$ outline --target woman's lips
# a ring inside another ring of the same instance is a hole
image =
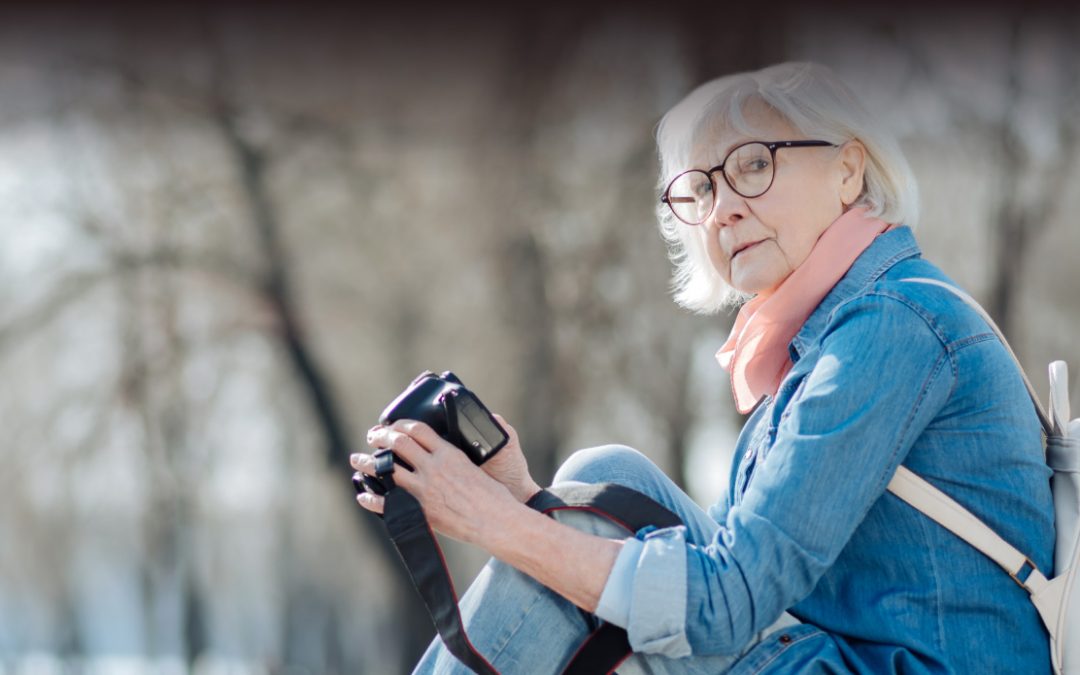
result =
[[[755,247],[765,240],[761,240],[750,244],[746,246],[735,252],[732,257],[732,261],[733,260],[742,253]]]

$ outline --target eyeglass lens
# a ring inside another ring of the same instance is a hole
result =
[[[773,166],[772,155],[768,147],[761,143],[750,143],[734,149],[724,160],[723,173],[728,185],[741,196],[748,198],[759,196],[769,189],[773,179]],[[668,188],[668,201],[672,210],[679,219],[690,224],[700,224],[708,218],[714,206],[714,188],[713,181],[709,174],[700,170],[691,170],[679,175]]]

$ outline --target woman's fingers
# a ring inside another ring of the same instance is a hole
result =
[[[375,462],[373,456],[365,453],[355,453],[350,456],[350,463],[353,468],[363,473],[371,476],[375,476]]]
[[[450,448],[457,450],[454,446],[437,434],[430,426],[425,423],[413,420],[398,420],[389,427],[393,430],[404,433],[414,440],[424,449],[431,453]]]
[[[374,448],[392,450],[396,458],[409,465],[395,464],[392,481],[420,502],[431,526],[444,534],[463,541],[473,541],[478,535],[478,527],[474,514],[490,511],[501,499],[511,503],[517,495],[490,475],[474,465],[465,454],[437,435],[429,425],[413,420],[400,420],[391,425],[372,427],[367,436],[367,443]],[[362,475],[374,475],[377,460],[371,453],[356,453],[350,457],[350,464]],[[365,492],[357,497],[358,505],[377,514],[384,513],[385,497]],[[520,462],[520,451],[505,454],[512,462],[516,456]],[[514,485],[521,481],[510,481]]]
[[[385,498],[368,492],[365,492],[357,495],[357,502],[364,508],[378,514],[382,514],[384,509]]]
[[[513,444],[518,444],[518,435],[515,428],[511,425],[500,415],[493,412],[493,416],[506,432],[509,438],[509,442]]]
[[[446,471],[445,461],[449,459],[452,465],[457,460],[471,465],[463,454],[426,424],[415,420],[399,420],[388,426],[378,425],[367,431],[367,444],[377,450],[392,450],[399,460],[407,463],[409,467],[395,463],[393,477],[395,483],[419,498],[430,491],[428,484],[431,480],[431,474],[440,474]],[[366,475],[376,476],[376,458],[370,453],[356,453],[350,456],[350,462],[353,468]],[[359,495],[358,502],[366,509],[382,514],[383,497]],[[453,449],[454,453],[444,453],[448,449]]]
[[[411,466],[419,468],[429,459],[429,453],[427,449],[412,438],[409,434],[394,428],[378,426],[370,430],[367,436],[367,444],[373,448],[393,450],[398,457],[408,462]]]
[[[350,456],[350,463],[353,468],[362,473],[372,476],[376,476],[375,459],[373,455],[362,453],[355,453]],[[393,477],[395,482],[407,488],[412,484],[413,472],[399,463],[394,463]]]

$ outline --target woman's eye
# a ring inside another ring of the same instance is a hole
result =
[[[766,170],[769,166],[769,160],[762,158],[758,158],[744,162],[741,166],[741,171],[745,173],[756,172]]]

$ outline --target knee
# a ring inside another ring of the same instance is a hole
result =
[[[639,477],[653,466],[651,461],[643,454],[629,446],[610,444],[575,451],[567,460],[563,462],[554,476],[553,483],[575,481],[588,483],[611,482],[622,482],[625,478],[633,476]]]

